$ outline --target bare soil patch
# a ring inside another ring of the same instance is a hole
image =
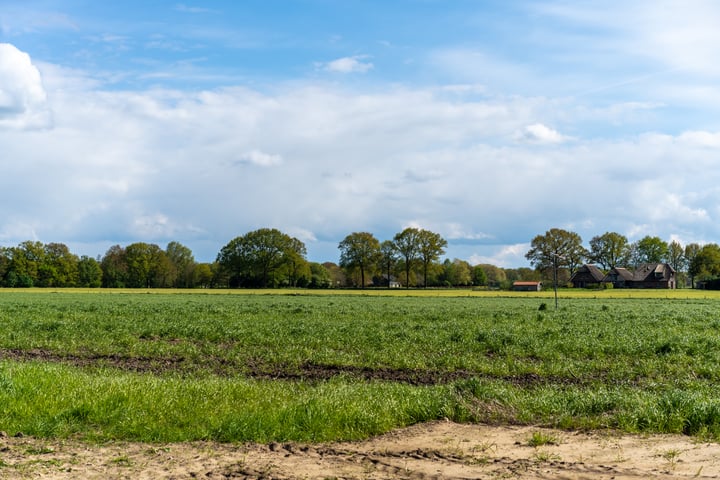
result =
[[[623,480],[649,478],[718,478],[720,474],[720,445],[678,435],[641,436],[616,434],[611,432],[568,432],[534,427],[465,425],[448,422],[433,422],[395,431],[367,441],[324,444],[271,443],[267,445],[196,442],[176,444],[146,444],[122,442],[94,445],[72,440],[46,440],[24,437],[18,438],[0,437],[0,479],[184,479],[193,478],[216,479],[486,479],[512,478],[533,479],[608,479]],[[553,441],[537,447],[529,446],[533,434]]]

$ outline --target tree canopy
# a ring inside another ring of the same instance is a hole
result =
[[[380,243],[371,233],[365,232],[354,232],[345,237],[339,244],[340,253],[340,266],[346,269],[351,270],[357,269],[360,274],[360,287],[364,289],[366,285],[365,276],[366,272],[376,266],[381,256]]]
[[[292,261],[305,261],[305,247],[302,242],[276,229],[263,228],[235,238],[222,248],[217,258],[217,263],[230,275],[230,284],[236,286],[254,286],[262,288],[279,285],[280,279],[274,275],[283,267],[288,267]]]
[[[577,233],[557,228],[552,228],[542,235],[537,235],[531,242],[531,249],[524,255],[537,270],[546,270],[551,268],[555,265],[568,268],[571,275],[579,267],[587,256],[587,252],[582,245],[582,239]]]

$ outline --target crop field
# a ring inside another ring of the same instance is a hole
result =
[[[630,432],[684,433],[714,440],[720,438],[720,299],[712,292],[562,292],[559,310],[555,311],[551,292],[500,296],[492,292],[385,292],[301,294],[257,292],[160,292],[0,291],[0,431],[50,438],[77,437],[93,441],[115,440],[165,441],[206,440],[231,441],[319,441],[361,439],[404,426],[437,419],[498,424],[527,424],[576,429],[612,428]]]

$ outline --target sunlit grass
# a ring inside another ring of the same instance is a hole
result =
[[[614,428],[634,432],[675,432],[720,439],[720,306],[716,298],[652,297],[653,291],[594,292],[594,297],[560,296],[560,309],[539,310],[541,303],[551,304],[545,291],[493,297],[494,292],[448,291],[377,291],[298,294],[293,291],[225,291],[203,296],[204,291],[126,290],[60,291],[34,290],[0,290],[0,394],[0,430],[49,437],[79,436],[90,439],[129,439],[153,441],[199,440],[246,441],[359,439],[412,423],[445,418],[460,421],[533,424],[566,428]],[[330,369],[333,378],[302,378],[306,366]],[[417,377],[430,384],[411,385]],[[272,379],[287,374],[295,380]],[[600,296],[606,293],[643,296]]]

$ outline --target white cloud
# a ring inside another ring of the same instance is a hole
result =
[[[517,134],[517,138],[521,141],[532,143],[547,144],[556,144],[565,142],[567,138],[559,133],[559,132],[540,123],[536,123],[531,125],[526,126],[522,131]]]
[[[240,87],[188,91],[174,90],[103,91],[82,72],[42,65],[48,91],[43,108],[54,111],[55,127],[47,130],[0,129],[3,158],[9,158],[0,180],[0,241],[11,244],[32,238],[93,246],[100,250],[79,252],[93,256],[103,253],[111,244],[144,241],[162,244],[174,239],[190,246],[201,261],[211,260],[228,240],[256,228],[273,226],[306,242],[316,261],[337,261],[337,242],[352,231],[370,231],[383,241],[409,225],[440,232],[449,242],[447,256],[506,266],[524,266],[528,240],[554,226],[574,225],[586,240],[607,230],[692,239],[720,238],[720,193],[716,165],[717,131],[687,127],[682,134],[655,132],[618,139],[569,137],[535,119],[555,124],[559,101],[532,97],[480,97],[476,89],[429,87],[393,87],[374,92],[300,83],[276,85],[263,91]],[[565,99],[566,116],[559,128],[598,113]],[[516,132],[524,132],[525,142],[517,142]]]
[[[720,148],[720,132],[713,133],[705,131],[688,131],[683,133],[678,137],[678,141],[692,145],[711,148]]]
[[[446,225],[443,231],[448,239],[453,240],[485,240],[493,238],[493,236],[486,233],[467,230],[467,226],[459,223],[451,223]]]
[[[476,254],[471,255],[468,261],[471,265],[488,264],[506,268],[514,267],[520,265],[526,264],[525,254],[530,250],[530,243],[523,243],[521,244],[516,244],[503,246],[499,248],[495,248],[486,255]]]
[[[324,64],[324,69],[331,72],[340,73],[365,73],[374,68],[373,63],[362,61],[368,57],[365,55],[357,55],[355,56],[345,57],[334,60]]]
[[[33,65],[29,56],[12,45],[5,43],[0,43],[0,127],[21,129],[34,128],[43,128],[50,125],[51,119],[46,103],[47,97],[37,66]]]
[[[245,163],[263,167],[267,167],[279,165],[282,163],[282,157],[279,155],[268,154],[257,150],[252,150],[240,156],[238,163]]]

